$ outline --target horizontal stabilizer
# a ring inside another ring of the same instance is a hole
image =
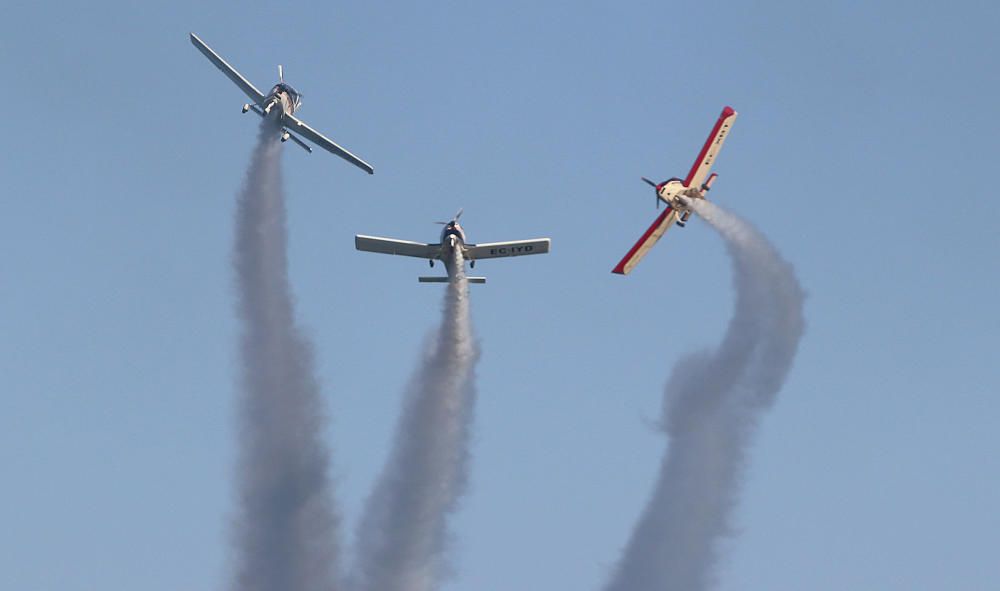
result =
[[[309,153],[312,153],[312,148],[302,140],[295,135],[296,134],[289,133],[288,139],[292,140],[295,143],[301,147]]]
[[[446,276],[422,276],[417,278],[420,283],[449,283],[451,279]],[[466,277],[466,282],[474,284],[486,284],[486,277]]]

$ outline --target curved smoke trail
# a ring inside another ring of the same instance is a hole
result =
[[[296,326],[287,270],[287,239],[285,207],[280,170],[280,146],[276,121],[264,120],[243,188],[238,198],[234,259],[239,293],[239,315],[242,322],[242,389],[239,404],[239,512],[235,526],[236,570],[231,586],[234,591],[330,591],[335,589],[337,547],[334,539],[338,520],[333,508],[327,451],[320,439],[325,422],[318,385],[314,374],[312,347]]]
[[[452,262],[455,274],[445,293],[441,326],[427,347],[427,352],[408,389],[391,454],[369,499],[358,532],[358,563],[354,577],[355,588],[361,591],[428,591],[436,588],[447,573],[448,565],[444,557],[447,540],[447,519],[465,488],[469,433],[475,396],[474,383],[474,366],[478,358],[478,349],[473,339],[469,315],[468,292],[461,252],[456,252]]]
[[[761,413],[770,408],[789,371],[804,328],[802,291],[792,270],[762,235],[747,223],[708,202],[696,200],[692,207],[723,236],[732,262],[736,298],[735,311],[719,349],[687,355],[676,364],[665,388],[662,425],[670,440],[653,493],[638,522],[605,591],[698,591],[713,585],[718,542],[730,533],[730,514],[736,502],[747,450]]]

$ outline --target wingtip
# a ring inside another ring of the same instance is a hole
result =
[[[721,118],[725,118],[736,114],[736,112],[732,107],[727,105],[728,106],[725,106],[721,114]]]

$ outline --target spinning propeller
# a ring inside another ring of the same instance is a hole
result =
[[[460,208],[451,221],[447,222],[439,221],[433,222],[436,224],[445,225],[457,223],[458,220],[462,214],[465,208]]]
[[[656,196],[656,208],[659,209],[661,200],[659,193],[660,189],[666,182],[661,183],[657,184],[645,177],[641,177],[641,180],[654,188]]]

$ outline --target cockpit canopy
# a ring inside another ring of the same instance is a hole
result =
[[[442,242],[449,235],[457,235],[464,243],[465,239],[465,235],[463,229],[454,219],[445,225],[442,231]]]
[[[271,91],[272,94],[284,93],[288,95],[292,103],[297,107],[301,104],[301,94],[297,91],[289,84],[282,82],[274,86]]]

